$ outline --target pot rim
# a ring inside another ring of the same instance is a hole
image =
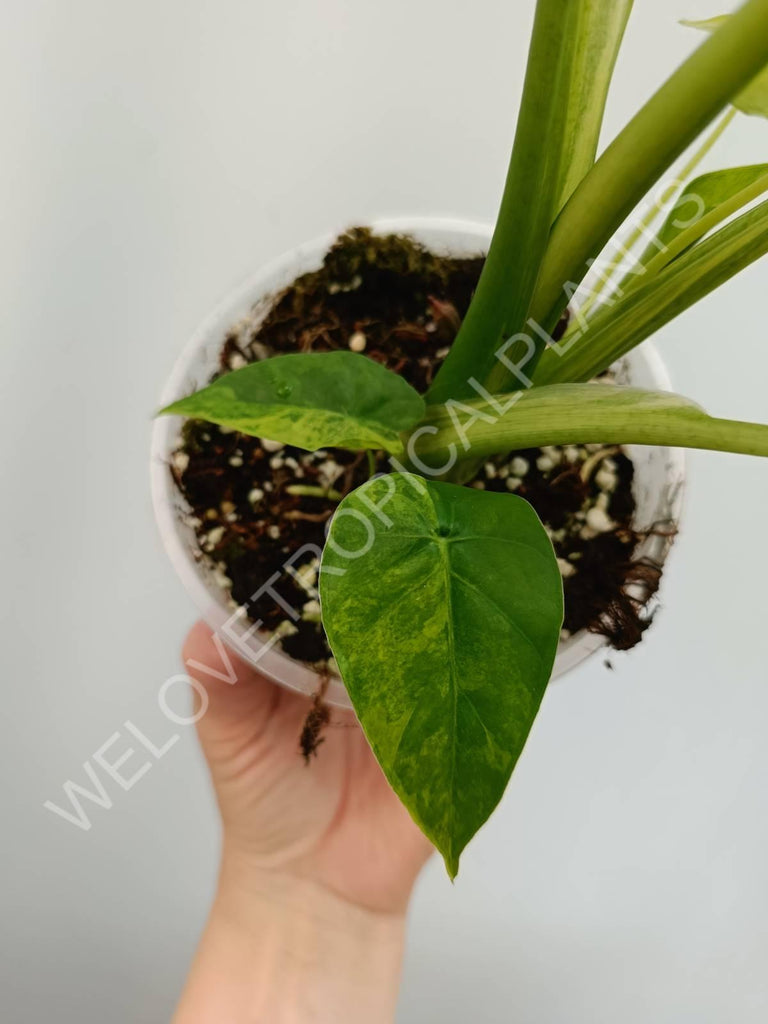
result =
[[[204,620],[239,657],[257,667],[259,672],[287,688],[309,695],[316,693],[321,680],[318,674],[273,646],[268,646],[258,639],[242,613],[238,614],[226,606],[226,595],[222,590],[218,600],[200,568],[200,552],[190,544],[189,528],[182,525],[183,499],[169,471],[169,456],[175,448],[183,418],[177,415],[156,418],[151,437],[150,473],[153,508],[162,544],[175,570]],[[268,298],[320,261],[340,232],[331,232],[286,251],[257,270],[227,294],[202,321],[182,349],[161,392],[159,409],[190,391],[191,368],[209,344],[218,352],[226,331],[260,301]],[[375,233],[411,233],[434,251],[455,252],[462,249],[468,253],[487,251],[493,228],[481,222],[444,217],[401,217],[372,219],[368,224]],[[560,642],[552,678],[560,677],[607,644],[603,636],[582,631]],[[666,448],[665,475],[673,487],[669,501],[671,518],[678,522],[682,509],[686,457],[682,449]],[[672,390],[668,370],[654,346],[648,340],[633,351],[633,357],[642,359],[656,387],[662,390]],[[324,699],[334,705],[348,709],[352,705],[340,678],[331,676]],[[666,559],[668,544],[660,557]]]

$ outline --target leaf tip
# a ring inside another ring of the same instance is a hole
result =
[[[161,408],[154,414],[154,418],[157,418],[161,416],[172,415],[184,415],[183,406],[185,401],[182,399],[169,404]]]
[[[451,847],[445,851],[441,850],[446,870],[452,884],[454,883],[458,873],[459,865],[459,854],[455,853]]]

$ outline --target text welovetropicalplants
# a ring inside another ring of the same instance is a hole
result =
[[[647,206],[619,257],[604,255],[605,245],[666,170],[730,103],[749,113],[768,114],[764,81],[768,59],[768,0],[750,0],[733,16],[704,23],[709,36],[595,161],[607,89],[631,7],[630,0],[538,0],[517,134],[496,230],[477,289],[448,355],[425,396],[367,356],[342,351],[278,356],[234,371],[162,410],[313,451],[328,447],[387,452],[392,472],[373,478],[343,498],[330,525],[320,571],[322,622],[359,720],[390,783],[456,875],[460,853],[497,804],[527,738],[551,673],[563,615],[562,583],[550,539],[530,505],[519,497],[462,487],[479,460],[518,448],[562,443],[663,444],[768,456],[768,426],[710,416],[687,398],[590,381],[664,324],[768,251],[768,201],[751,205],[768,190],[768,164],[730,168],[701,175]],[[685,167],[685,180],[730,118],[730,111]]]

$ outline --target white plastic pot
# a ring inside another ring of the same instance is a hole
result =
[[[208,625],[243,658],[258,666],[259,671],[282,685],[305,694],[316,693],[320,680],[316,673],[282,653],[277,647],[264,648],[266,637],[255,634],[245,616],[235,618],[227,596],[215,580],[202,557],[194,530],[183,521],[189,510],[169,470],[170,457],[177,447],[182,420],[178,417],[161,417],[155,422],[152,438],[151,478],[154,509],[163,544],[181,580]],[[298,247],[263,268],[232,292],[198,328],[181,354],[162,392],[161,405],[167,404],[207,384],[217,368],[220,349],[229,327],[258,308],[268,311],[271,298],[301,274],[319,268],[335,236],[329,236]],[[634,491],[638,527],[679,520],[684,482],[684,458],[681,449],[638,446],[629,450],[635,466]],[[375,221],[371,226],[379,233],[407,233],[438,254],[461,256],[486,252],[492,231],[486,225],[438,218],[404,218]],[[656,350],[647,341],[622,361],[619,380],[637,386],[670,391],[670,380]],[[560,677],[606,644],[602,636],[582,632],[560,643],[552,678]],[[637,552],[663,563],[672,541],[662,536],[650,536]],[[350,702],[341,680],[332,676],[325,698],[337,706],[350,707]]]

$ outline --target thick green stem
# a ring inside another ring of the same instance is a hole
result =
[[[707,39],[652,97],[610,145],[577,188],[554,225],[531,308],[532,318],[545,325],[550,324],[569,299],[565,287],[574,287],[584,278],[590,258],[597,256],[606,243],[660,176],[723,108],[768,62],[768,0],[750,0]]]
[[[535,376],[536,386],[564,382],[589,381],[646,338],[745,267],[768,252],[768,199],[721,228],[714,234],[696,244],[649,280],[630,291],[612,306],[600,308],[579,334],[566,335],[560,347],[544,352]]]
[[[474,296],[457,336],[428,393],[429,402],[438,402],[471,392],[470,377],[484,382],[495,358],[494,353],[508,325],[524,319],[535,285],[538,269],[545,250],[559,192],[560,148],[555,137],[561,135],[563,114],[555,100],[558,69],[566,52],[569,0],[538,0],[515,139],[495,230]]]
[[[430,402],[472,394],[472,380],[487,384],[500,367],[496,352],[505,340],[523,329],[553,220],[594,161],[608,87],[633,0],[538,0],[516,135],[496,229],[474,297],[458,335],[429,392]],[[538,340],[538,353],[543,349],[543,341]]]
[[[427,421],[435,432],[421,434],[416,447],[418,457],[427,465],[444,466],[450,457],[480,459],[518,449],[552,444],[587,443],[661,445],[725,451],[768,457],[768,425],[711,417],[689,401],[673,394],[599,384],[564,384],[498,396],[491,402],[479,400],[466,403],[459,418],[442,406],[428,408]]]
[[[606,265],[598,283],[591,288],[589,296],[579,309],[581,318],[586,317],[606,287],[611,284],[610,279],[613,273],[622,263],[626,253],[630,253],[642,238],[647,236],[649,230],[668,200],[668,196],[660,195],[650,205],[629,234],[621,243],[621,251]],[[730,107],[680,170],[673,185],[684,185],[724,132],[737,112],[735,107]],[[611,291],[619,290],[624,287],[626,276],[622,281],[612,284]]]

